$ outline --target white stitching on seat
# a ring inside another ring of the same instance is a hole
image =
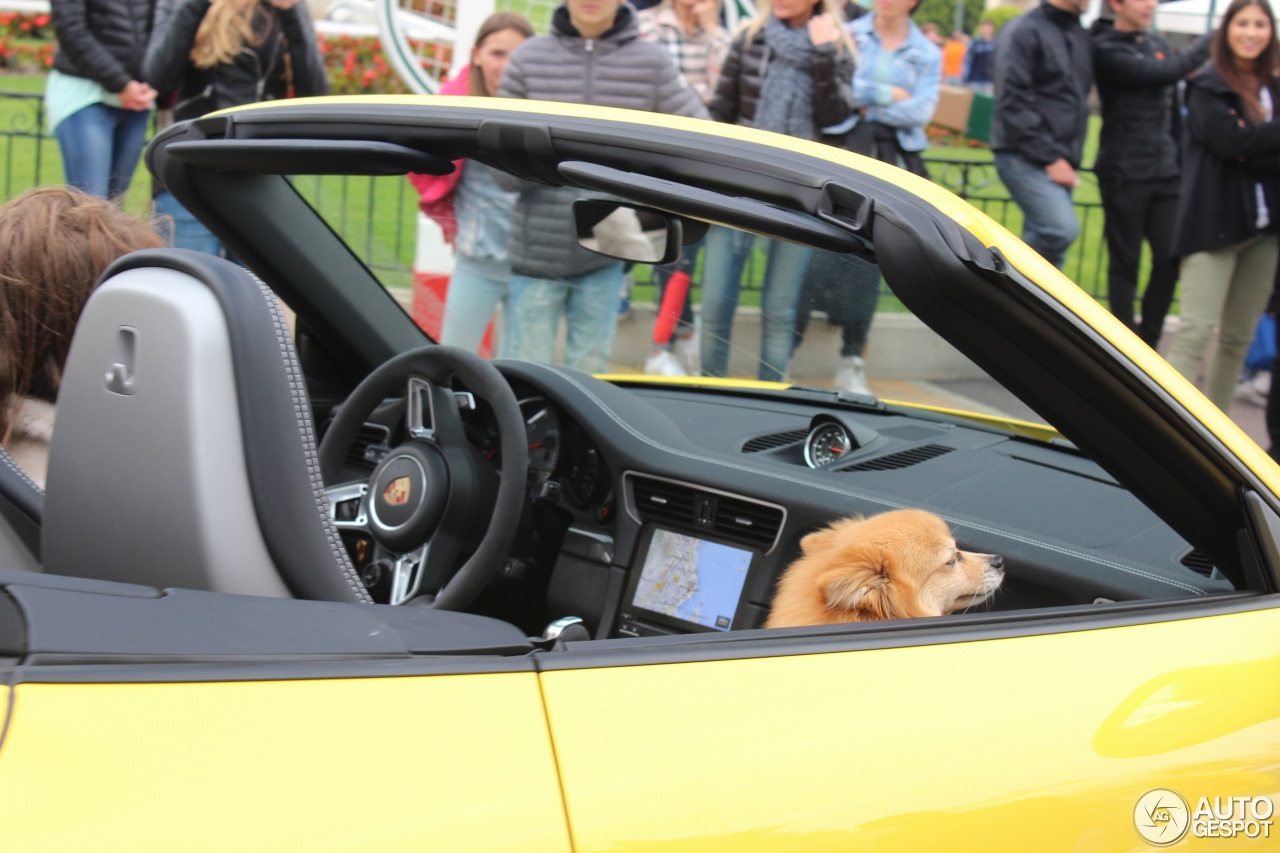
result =
[[[13,471],[26,483],[38,493],[43,496],[44,490],[27,475],[27,474],[7,453],[1,446],[0,448],[0,460]]]
[[[329,516],[326,493],[322,482],[309,402],[296,353],[290,339],[288,325],[273,293],[254,273],[246,270],[251,278],[256,282],[266,302],[272,318],[281,354],[284,359],[294,410],[302,441],[305,460],[316,508],[321,518],[329,546],[348,584],[362,603],[375,603],[351,563],[336,527]]]

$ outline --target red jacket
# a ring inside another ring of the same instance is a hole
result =
[[[456,239],[457,225],[453,207],[453,194],[460,180],[465,159],[454,160],[454,171],[447,175],[439,176],[410,173],[407,177],[420,195],[419,208],[440,225],[448,244],[453,245]],[[456,77],[445,82],[437,94],[445,96],[466,96],[469,92],[469,80],[470,66],[466,66]]]

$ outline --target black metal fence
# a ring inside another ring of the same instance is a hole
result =
[[[343,221],[332,221],[345,238],[376,269],[408,272],[414,256],[415,229],[404,225],[416,207],[407,181],[399,181],[390,187],[385,180],[355,177],[323,192],[319,183],[313,188],[316,195],[345,200],[333,214]],[[0,175],[0,201],[31,187],[62,180],[61,164],[56,142],[46,131],[43,96],[0,91],[0,163],[5,167]],[[1017,235],[1021,230],[1021,212],[1008,196],[990,160],[934,155],[925,158],[932,180],[964,198]],[[1081,225],[1080,236],[1069,252],[1064,271],[1085,290],[1098,298],[1105,298],[1106,254],[1102,233],[1102,210],[1097,196],[1095,175],[1085,170],[1075,204]],[[400,223],[388,229],[375,229],[376,210],[386,213]],[[342,227],[349,209],[364,211],[349,229]],[[310,197],[307,186],[299,186]]]
[[[58,153],[55,141],[45,131],[44,99],[42,95],[18,93],[0,92],[0,116],[4,116],[4,125],[0,127],[0,161],[4,166],[0,179],[0,199],[7,199],[31,187],[51,182],[50,172],[55,172],[60,179],[61,172],[55,166],[50,170],[49,163],[57,163]]]

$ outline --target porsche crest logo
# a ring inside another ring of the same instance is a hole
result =
[[[406,476],[395,478],[384,490],[383,495],[384,499],[388,504],[397,506],[405,504],[409,500],[411,491],[410,478]]]

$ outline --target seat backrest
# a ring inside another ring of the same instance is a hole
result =
[[[370,601],[326,512],[305,386],[281,311],[272,293],[246,270],[220,258],[182,250],[150,250],[129,254],[112,265],[88,302],[78,324],[61,385],[46,486],[42,547],[47,572],[149,585],[335,601]]]

